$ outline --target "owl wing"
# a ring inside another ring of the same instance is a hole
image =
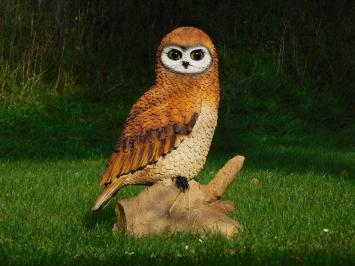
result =
[[[129,115],[124,127],[122,134],[117,143],[108,163],[107,168],[102,177],[100,184],[107,184],[112,182],[115,178],[128,173],[133,172],[155,162],[160,158],[170,152],[179,145],[192,130],[197,120],[200,110],[200,104],[188,104],[188,102],[180,101],[179,105],[173,102],[155,103],[153,107],[147,108],[143,111],[138,112],[134,112],[133,108],[130,113],[135,115]]]

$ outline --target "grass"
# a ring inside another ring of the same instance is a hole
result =
[[[71,154],[75,141],[59,140],[51,149],[48,144],[37,146],[34,139],[31,153],[23,156],[19,153],[0,159],[0,248],[1,264],[7,265],[24,264],[135,264],[179,264],[183,263],[244,265],[248,264],[293,265],[301,264],[332,265],[350,265],[354,263],[355,249],[355,203],[354,162],[355,156],[353,148],[326,137],[307,135],[294,136],[290,135],[278,136],[258,134],[242,134],[231,130],[223,133],[218,130],[208,161],[198,179],[205,184],[233,154],[243,154],[247,158],[244,168],[224,197],[235,202],[238,210],[231,215],[245,226],[245,231],[229,241],[219,236],[200,237],[196,235],[178,234],[171,236],[135,238],[123,235],[115,236],[111,232],[114,221],[114,208],[113,203],[101,213],[91,214],[90,208],[99,190],[97,183],[104,166],[111,145],[104,141],[101,146],[96,142],[89,153],[86,145],[77,145],[75,155]],[[137,187],[126,187],[120,192],[118,198],[135,196],[142,188]],[[53,153],[45,159],[40,155]],[[25,137],[16,144],[26,143]],[[49,151],[42,150],[48,145]]]

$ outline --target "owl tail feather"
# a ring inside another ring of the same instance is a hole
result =
[[[91,209],[94,212],[98,211],[104,208],[109,204],[111,200],[118,191],[119,189],[125,185],[124,182],[127,178],[122,176],[121,177],[116,179],[105,187],[105,188],[100,194],[97,198],[95,203]]]

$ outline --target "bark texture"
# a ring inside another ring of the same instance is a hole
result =
[[[180,191],[172,180],[168,179],[158,182],[143,191],[136,197],[119,201],[116,206],[117,221],[113,229],[115,233],[119,233],[123,232],[134,235],[143,236],[153,234],[162,234],[173,233],[179,231],[205,234],[206,233],[220,233],[227,237],[233,236],[243,229],[242,225],[228,216],[235,209],[234,202],[226,200],[219,200],[231,184],[242,167],[245,159],[243,156],[235,156],[226,163],[217,173],[208,185],[202,185],[194,180],[189,181],[189,189],[184,192]]]

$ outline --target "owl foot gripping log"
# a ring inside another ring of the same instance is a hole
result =
[[[175,178],[175,182],[176,186],[181,190],[179,191],[185,192],[189,187],[188,179],[187,179],[184,177],[179,176]]]
[[[172,179],[178,176],[183,176],[189,181],[197,175],[204,165],[210,146],[217,122],[218,110],[220,95],[217,52],[210,38],[201,30],[191,27],[181,27],[167,34],[162,40],[157,52],[155,84],[136,102],[130,111],[121,135],[109,160],[106,170],[102,176],[100,184],[105,186],[91,210],[97,211],[105,207],[121,187],[132,184],[150,184],[165,179]]]

